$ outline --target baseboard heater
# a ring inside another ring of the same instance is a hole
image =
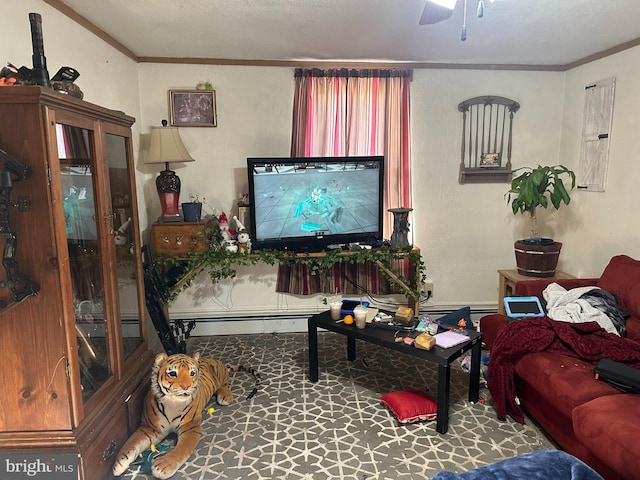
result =
[[[309,312],[295,312],[264,314],[230,316],[223,314],[219,316],[210,316],[201,318],[190,316],[184,316],[179,319],[186,320],[194,320],[198,323],[244,322],[255,321],[279,321],[283,322],[292,321],[306,321],[309,317],[318,313],[317,311],[311,311]],[[485,307],[476,308],[471,307],[471,314],[474,321],[485,315],[497,313],[496,308]],[[459,308],[459,306],[453,307],[420,310],[420,312],[435,317],[439,317]],[[383,310],[394,311],[391,308],[379,307]]]

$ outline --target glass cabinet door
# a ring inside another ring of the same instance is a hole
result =
[[[128,357],[143,341],[138,299],[138,285],[137,281],[134,232],[132,194],[131,182],[129,174],[129,164],[127,138],[118,135],[107,133],[105,141],[107,162],[109,174],[111,205],[113,216],[113,240],[115,248],[115,263],[117,267],[117,290],[124,357]]]
[[[105,297],[104,254],[101,250],[99,236],[102,226],[97,224],[102,218],[97,208],[96,191],[96,164],[94,156],[94,131],[87,129],[68,125],[56,124],[56,131],[67,244],[75,318],[75,328],[80,370],[82,398],[85,403],[112,375],[109,335],[113,334],[109,330],[105,314]]]

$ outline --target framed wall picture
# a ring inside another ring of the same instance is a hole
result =
[[[172,126],[192,126],[217,127],[216,102],[215,91],[187,90],[169,90],[170,120]]]
[[[501,167],[501,159],[499,153],[486,153],[481,155],[480,167]]]

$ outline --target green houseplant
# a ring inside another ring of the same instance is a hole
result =
[[[560,251],[562,244],[551,239],[539,237],[536,212],[539,207],[548,208],[551,204],[557,211],[563,204],[568,205],[570,201],[569,191],[575,189],[575,173],[563,165],[547,166],[538,165],[537,167],[523,167],[516,169],[514,173],[522,172],[512,180],[510,190],[505,194],[514,214],[529,214],[530,230],[530,238],[515,242],[516,259],[519,273],[530,276],[548,277],[554,275]],[[571,183],[568,189],[563,178]]]
[[[531,238],[538,238],[536,211],[538,207],[548,208],[550,202],[557,211],[564,202],[567,206],[570,202],[570,197],[561,175],[566,174],[571,181],[570,191],[575,187],[575,173],[563,165],[551,166],[539,166],[535,168],[527,167],[518,168],[515,172],[524,171],[512,180],[510,189],[507,193],[514,215],[519,213],[529,213]]]

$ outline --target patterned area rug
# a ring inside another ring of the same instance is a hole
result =
[[[524,426],[511,420],[497,421],[486,387],[481,390],[482,403],[468,404],[468,373],[457,363],[452,366],[449,431],[444,436],[435,432],[435,421],[401,426],[379,400],[382,394],[398,390],[425,389],[435,398],[437,385],[437,367],[414,357],[358,341],[356,362],[346,361],[346,338],[326,331],[318,334],[320,380],[314,384],[308,380],[307,335],[302,333],[204,337],[194,337],[189,340],[188,353],[200,351],[202,356],[214,357],[230,364],[249,363],[261,372],[262,386],[252,400],[245,400],[253,387],[253,376],[240,371],[232,376],[232,389],[237,397],[232,405],[221,407],[212,401],[215,412],[203,415],[204,435],[196,451],[173,478],[177,480],[216,479],[309,479],[406,480],[427,479],[444,469],[458,473],[499,460],[554,446],[530,420]],[[129,472],[121,478],[152,478],[135,472]]]

